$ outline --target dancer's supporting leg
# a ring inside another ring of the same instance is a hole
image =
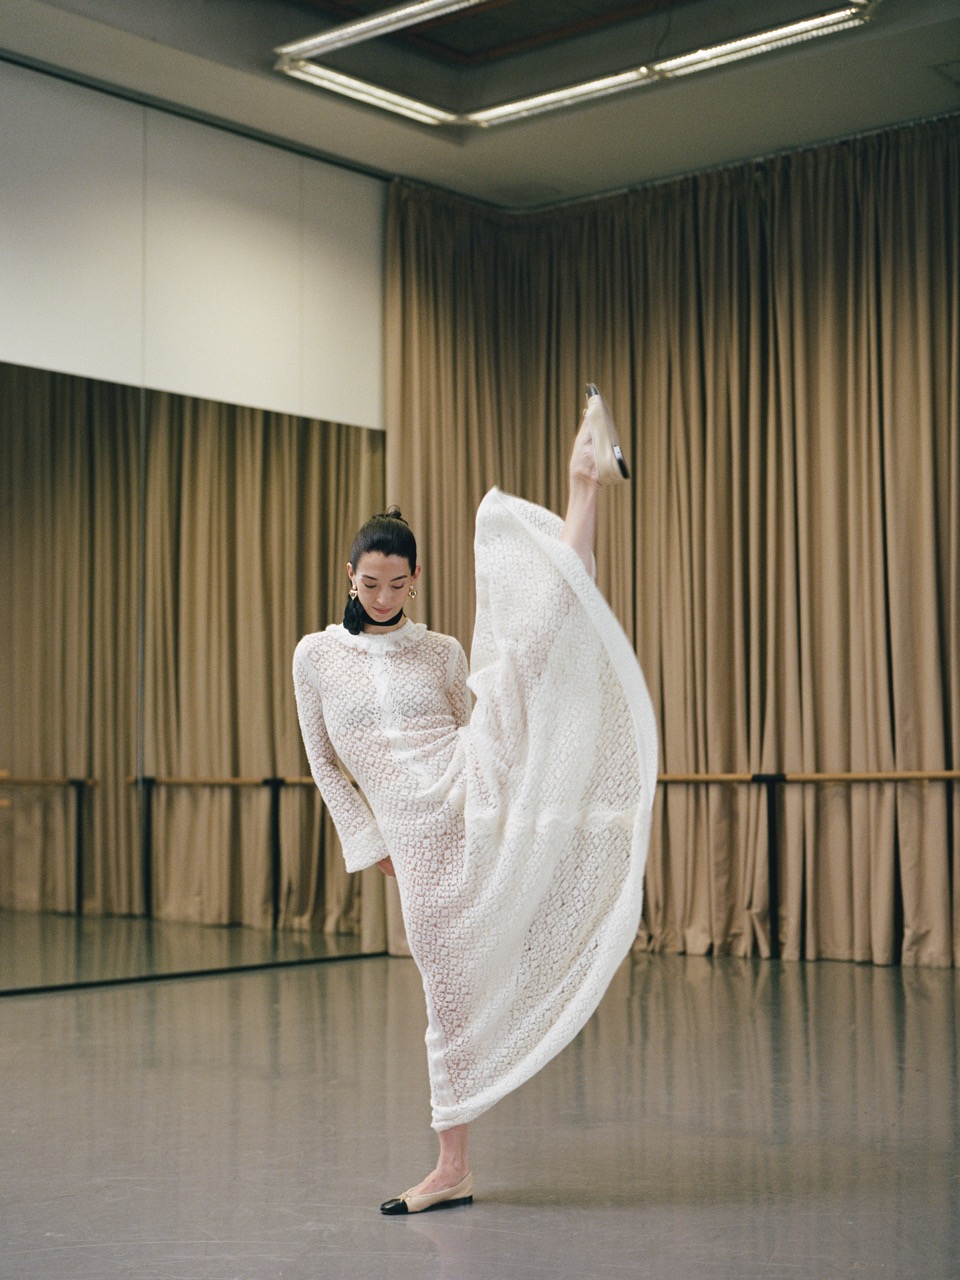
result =
[[[468,1125],[462,1124],[438,1132],[440,1148],[439,1158],[435,1170],[417,1186],[410,1190],[417,1195],[431,1194],[457,1186],[469,1172],[468,1143]]]
[[[595,575],[594,545],[596,529],[597,498],[600,482],[591,427],[592,405],[587,405],[574,444],[569,466],[569,498],[561,539],[577,552],[591,577]]]

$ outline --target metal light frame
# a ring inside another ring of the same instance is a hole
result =
[[[852,0],[846,5],[803,19],[641,66],[462,114],[389,90],[380,85],[325,68],[312,59],[318,56],[444,15],[483,4],[486,0],[413,0],[372,15],[336,26],[326,32],[278,47],[275,69],[325,90],[429,126],[451,126],[461,129],[485,129],[578,105],[707,70],[864,25],[882,0]]]

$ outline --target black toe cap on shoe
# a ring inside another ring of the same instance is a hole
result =
[[[408,1213],[408,1207],[406,1201],[400,1198],[392,1198],[382,1203],[380,1207],[380,1212],[385,1215],[402,1215]]]

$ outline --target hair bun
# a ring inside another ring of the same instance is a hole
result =
[[[387,519],[395,519],[400,521],[405,524],[409,523],[402,514],[398,506],[395,505],[390,507],[387,511],[377,514],[371,517],[372,520]]]

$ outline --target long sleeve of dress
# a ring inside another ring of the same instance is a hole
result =
[[[299,645],[294,657],[293,673],[299,720],[312,775],[334,822],[342,847],[347,871],[356,872],[374,865],[390,853],[368,806],[340,768],[326,728],[320,696],[311,677],[309,662]]]
[[[462,728],[469,722],[472,706],[472,702],[467,683],[468,667],[466,656],[462,646],[454,640],[451,645],[451,654],[447,677],[447,695],[456,724]]]

